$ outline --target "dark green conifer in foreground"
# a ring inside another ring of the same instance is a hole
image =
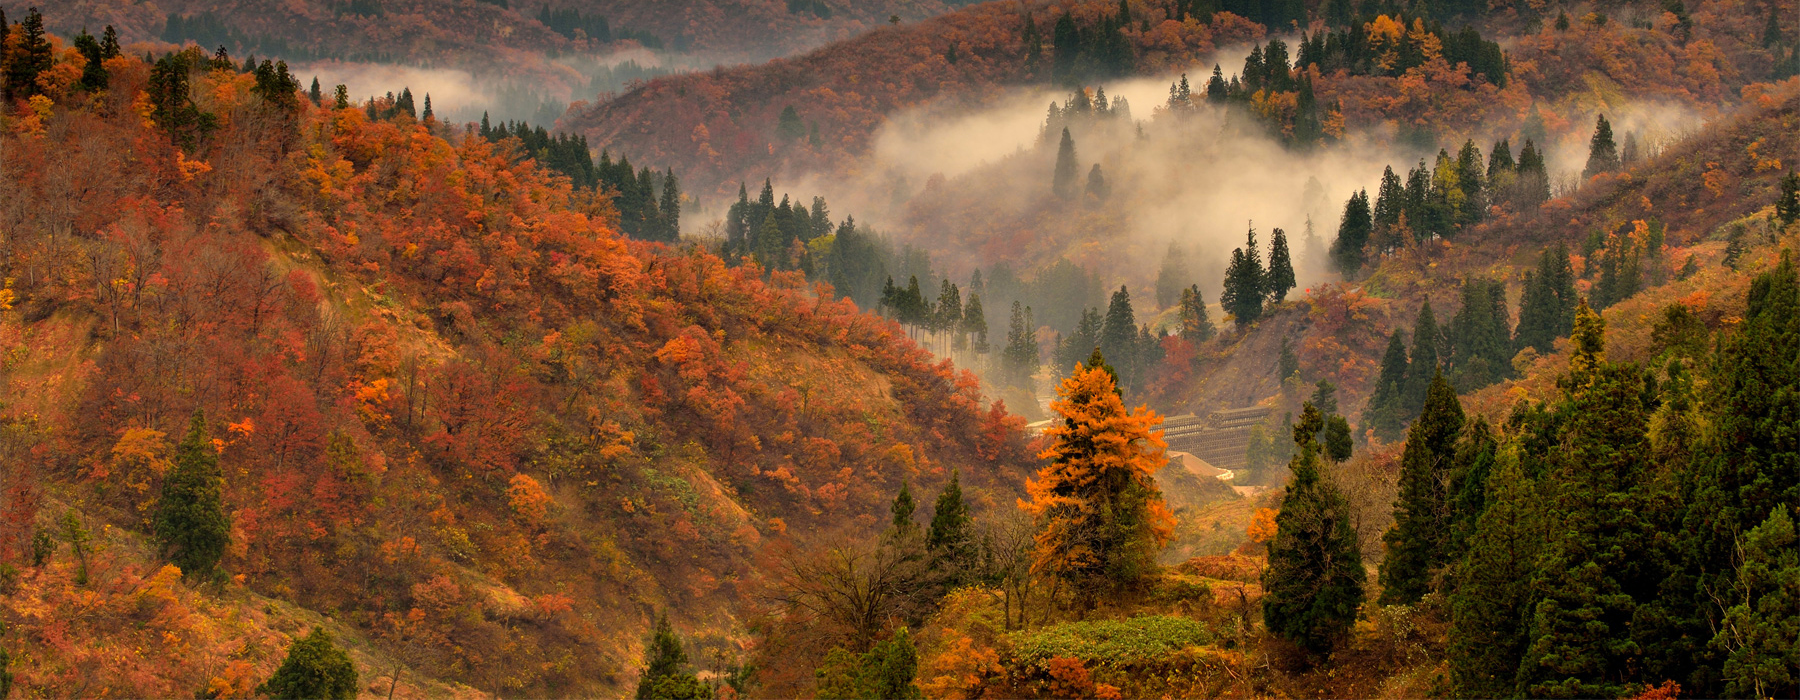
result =
[[[1446,486],[1449,480],[1456,444],[1463,428],[1464,414],[1453,390],[1440,373],[1431,379],[1423,412],[1410,428],[1402,458],[1399,493],[1394,509],[1394,526],[1382,537],[1388,551],[1380,569],[1381,604],[1412,604],[1428,592],[1434,572],[1444,565],[1450,515]]]
[[[154,516],[154,534],[163,554],[188,576],[200,579],[211,577],[224,554],[230,533],[230,518],[224,511],[221,493],[223,478],[216,451],[208,436],[204,415],[197,410],[191,419],[188,433],[178,446],[173,466],[164,480]]]
[[[1320,475],[1319,445],[1314,438],[1324,420],[1316,408],[1307,403],[1292,434],[1300,450],[1289,464],[1293,472],[1276,518],[1277,532],[1269,545],[1269,563],[1262,576],[1264,620],[1272,634],[1317,655],[1329,654],[1348,632],[1363,601],[1365,578],[1357,536],[1350,518],[1348,504],[1337,488]]]
[[[287,655],[280,667],[257,691],[277,700],[347,700],[356,697],[358,689],[358,674],[352,661],[344,650],[336,646],[330,633],[320,627],[314,627],[306,637],[296,640],[289,646]]]
[[[687,654],[680,639],[673,632],[665,613],[658,617],[651,639],[645,654],[645,666],[640,673],[635,695],[638,700],[705,700],[713,696],[712,688],[699,680],[691,668]]]

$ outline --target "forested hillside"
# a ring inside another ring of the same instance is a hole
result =
[[[641,699],[1189,697],[1788,697],[1800,694],[1800,432],[1800,14],[1761,0],[1639,0],[1606,3],[1131,0],[591,2],[550,4],[377,0],[272,6],[179,0],[176,5],[84,3],[0,16],[0,697],[637,697]],[[451,117],[419,84],[383,85],[370,97],[296,73],[287,58],[396,62],[414,77],[444,67],[574,91],[621,49],[778,56],[831,39],[804,56],[653,79],[568,112]]]
[[[759,557],[831,534],[869,532],[902,482],[935,487],[958,470],[976,508],[1020,494],[1026,459],[1017,420],[982,399],[972,378],[918,350],[892,323],[815,294],[800,277],[726,265],[704,250],[633,242],[620,235],[613,202],[524,160],[518,139],[493,141],[394,109],[312,103],[280,64],[244,72],[232,58],[185,51],[146,63],[107,40],[43,37],[34,14],[13,23],[9,65],[36,73],[6,85],[12,104],[0,142],[4,278],[6,500],[0,552],[9,679],[26,694],[155,696],[246,693],[281,662],[285,639],[322,624],[357,651],[365,679],[396,673],[413,697],[455,683],[490,692],[610,695],[632,676],[641,633],[665,609],[688,630],[711,629],[734,664],[734,610],[762,576]]]

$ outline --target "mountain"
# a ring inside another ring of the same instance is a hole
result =
[[[641,631],[661,612],[734,647],[736,610],[760,584],[765,556],[836,533],[861,535],[886,520],[887,501],[904,481],[935,490],[957,469],[976,509],[1012,502],[1029,460],[1017,419],[982,399],[973,377],[927,355],[890,322],[817,294],[799,276],[728,266],[708,251],[625,240],[609,198],[575,190],[514,149],[378,104],[381,114],[313,105],[272,68],[246,74],[193,50],[146,64],[131,54],[105,59],[105,89],[51,81],[3,136],[5,241],[6,447],[4,534],[5,603],[13,682],[30,691],[163,697],[267,677],[289,639],[326,624],[364,660],[364,678],[399,669],[402,686],[563,695],[614,694],[633,675]],[[190,453],[179,444],[203,415],[195,449],[216,452],[228,535],[217,575],[162,569],[158,498]],[[56,544],[34,564],[34,541]],[[81,54],[56,51],[58,67]]]

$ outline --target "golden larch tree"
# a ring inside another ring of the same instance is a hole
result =
[[[1059,399],[1050,406],[1064,421],[1047,432],[1053,444],[1039,455],[1048,462],[1027,485],[1031,501],[1024,506],[1037,520],[1033,571],[1069,584],[1084,606],[1101,590],[1129,584],[1154,571],[1157,552],[1166,544],[1174,524],[1152,475],[1167,463],[1162,432],[1153,428],[1161,423],[1161,416],[1143,406],[1128,411],[1116,386],[1116,378],[1097,351],[1087,363],[1079,364],[1058,388]]]

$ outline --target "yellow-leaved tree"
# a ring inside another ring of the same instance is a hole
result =
[[[1117,388],[1116,376],[1097,350],[1086,363],[1081,363],[1061,384],[1051,408],[1064,420],[1048,432],[1053,442],[1039,457],[1049,461],[1027,485],[1031,501],[1025,506],[1037,522],[1033,571],[1070,586],[1080,606],[1089,607],[1097,593],[1134,583],[1155,570],[1157,552],[1167,543],[1174,521],[1151,475],[1167,463],[1162,432],[1152,430],[1163,419],[1144,405],[1128,411]]]

